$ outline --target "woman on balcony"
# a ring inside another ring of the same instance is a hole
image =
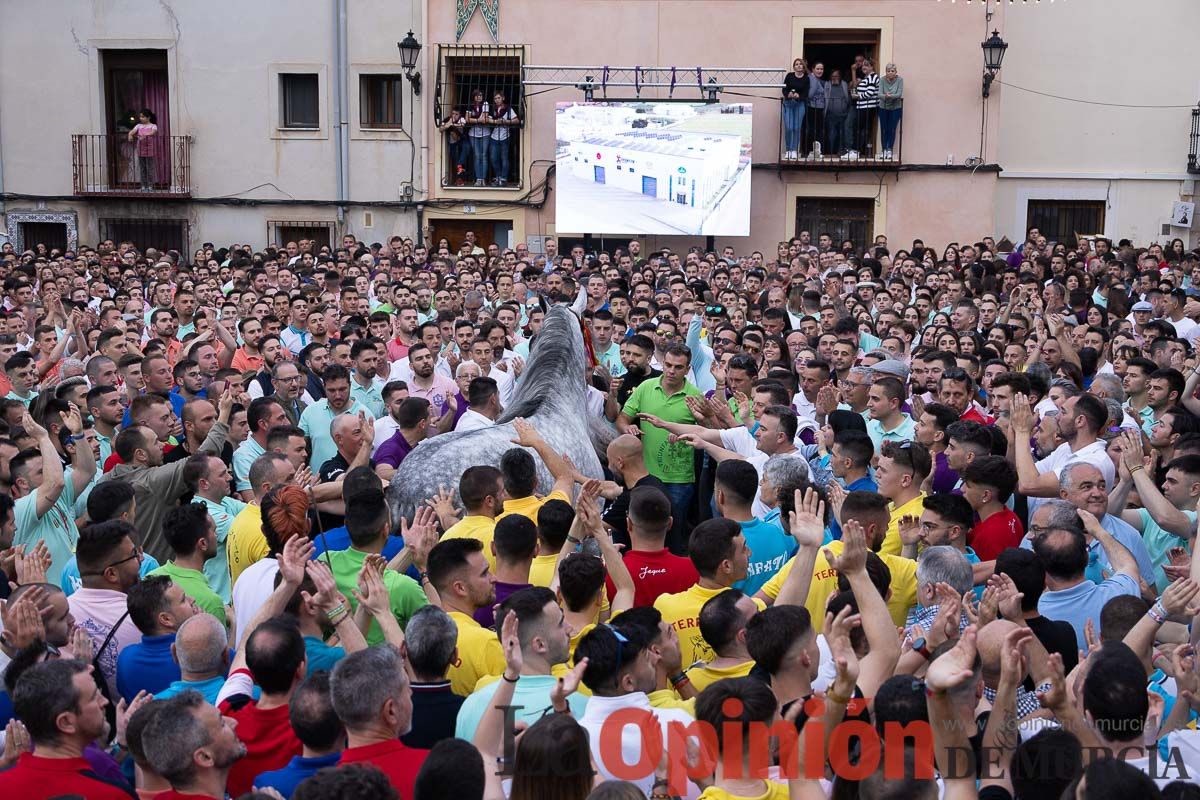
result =
[[[490,162],[496,186],[504,186],[509,178],[510,134],[513,129],[520,124],[520,120],[502,92],[497,91],[494,95],[493,113],[491,118],[494,124],[491,132],[490,155]]]
[[[491,134],[492,129],[489,104],[485,101],[483,90],[476,88],[472,94],[472,100],[467,110],[468,135],[474,170],[475,186],[485,186],[487,180]]]
[[[798,58],[793,61],[793,71],[785,76],[782,108],[785,144],[784,160],[794,160],[799,158],[800,138],[810,89],[807,71],[804,59]]]
[[[138,124],[128,133],[128,140],[136,143],[136,152],[137,172],[141,189],[145,191],[153,190],[156,179],[156,146],[158,129],[156,123],[156,116],[150,109],[144,109],[138,113]]]
[[[904,85],[903,78],[899,76],[896,64],[887,64],[884,77],[879,81],[879,115],[881,131],[881,140],[884,160],[892,160],[897,129],[901,122]]]
[[[849,160],[857,160],[860,154],[869,157],[874,156],[874,129],[878,106],[879,88],[879,75],[874,71],[873,62],[865,57],[861,66],[862,74],[851,88],[851,95],[855,102],[854,140],[851,144],[851,151],[842,158]]]
[[[825,121],[829,81],[825,77],[825,65],[819,62],[813,66],[809,76],[809,89],[807,100],[805,135],[801,150],[808,153],[810,158],[819,159],[823,157],[823,148],[828,144],[825,140]]]

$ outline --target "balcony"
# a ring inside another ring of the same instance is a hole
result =
[[[146,199],[188,199],[191,195],[190,136],[156,137],[154,164],[140,164],[136,155],[136,144],[123,135],[105,134],[73,134],[72,141],[73,192],[78,197],[116,197]]]
[[[1191,125],[1190,140],[1187,172],[1193,174],[1200,174],[1200,105],[1191,110]]]
[[[798,130],[790,129],[790,111],[781,105],[779,141],[780,145],[779,169],[833,172],[847,170],[898,170],[902,163],[902,121],[897,125],[893,145],[889,153],[882,147],[882,134],[878,110],[856,112],[836,122],[826,117],[823,110],[806,109]]]

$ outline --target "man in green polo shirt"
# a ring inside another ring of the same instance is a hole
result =
[[[163,528],[164,535],[176,557],[148,574],[167,576],[195,601],[197,607],[227,624],[226,609],[219,595],[213,590],[203,570],[206,562],[217,554],[218,546],[215,526],[205,505],[198,503],[191,503],[182,506],[171,508],[164,517]]]
[[[346,550],[328,551],[319,557],[328,562],[339,590],[349,601],[353,611],[357,609],[356,591],[360,572],[368,556],[381,554],[389,533],[389,514],[382,490],[369,489],[347,498],[345,522],[352,546]],[[383,582],[389,593],[392,612],[402,629],[414,613],[429,602],[421,586],[409,577],[391,569],[385,569],[383,573]],[[373,646],[381,643],[386,639],[378,623],[373,619],[366,636],[368,645]],[[348,475],[346,482],[353,482]]]
[[[616,425],[619,432],[639,436],[643,443],[643,455],[648,473],[662,480],[671,503],[674,525],[667,538],[667,546],[673,553],[685,552],[684,525],[694,492],[695,474],[693,449],[685,443],[679,443],[665,430],[640,419],[640,415],[650,415],[670,423],[696,423],[695,418],[687,406],[686,397],[704,397],[698,388],[687,381],[691,358],[691,349],[681,344],[671,344],[666,349],[662,359],[663,375],[643,381],[630,395],[617,419]]]
[[[226,604],[230,601],[232,584],[227,552],[227,539],[234,520],[248,504],[229,495],[232,477],[229,467],[218,457],[210,453],[198,453],[190,457],[183,473],[184,482],[193,490],[196,502],[205,506],[215,527],[217,551],[202,567],[211,587]]]

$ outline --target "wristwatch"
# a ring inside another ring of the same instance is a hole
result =
[[[933,657],[931,651],[928,649],[926,639],[923,637],[912,640],[912,649],[924,657],[926,661],[932,661]]]

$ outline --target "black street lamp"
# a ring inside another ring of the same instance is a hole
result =
[[[404,40],[397,43],[400,54],[401,64],[404,70],[404,74],[411,84],[414,95],[419,95],[421,87],[421,74],[416,69],[417,60],[421,49],[421,45],[410,30]]]
[[[982,96],[986,98],[990,96],[990,86],[1001,67],[1008,44],[999,35],[998,30],[994,30],[989,38],[981,44],[983,52],[986,71],[983,76]]]

